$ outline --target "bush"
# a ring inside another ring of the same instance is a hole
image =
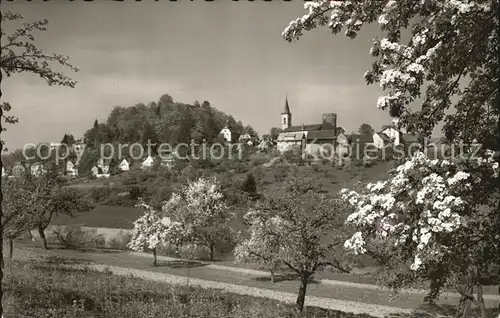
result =
[[[96,203],[101,204],[106,203],[111,193],[111,189],[108,187],[95,187],[90,190],[90,196],[92,200]]]
[[[96,229],[88,230],[84,230],[81,226],[77,225],[73,225],[71,226],[59,226],[53,229],[53,233],[54,233],[58,241],[67,248],[73,249],[77,248],[86,247],[91,247],[100,248],[105,247],[105,237],[101,234],[98,235]]]
[[[145,190],[143,189],[145,188],[138,185],[134,185],[130,187],[128,191],[129,191],[129,199],[132,200],[136,200],[144,195]]]
[[[242,185],[241,189],[242,191],[247,193],[250,195],[255,196],[257,193],[257,184],[254,177],[253,177],[252,173],[249,173],[246,178]]]
[[[120,231],[117,236],[114,237],[109,240],[108,247],[114,249],[126,250],[127,249],[127,245],[130,241],[132,236],[132,234],[121,230]]]

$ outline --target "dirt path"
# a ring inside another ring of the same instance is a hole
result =
[[[210,268],[225,271],[229,271],[243,273],[260,277],[266,277],[271,275],[267,272],[237,267],[217,265],[218,264],[212,264],[207,262],[207,265],[203,268]],[[388,291],[388,289],[383,289],[379,286],[370,284],[366,284],[342,281],[327,279],[323,279],[318,282],[324,284],[328,284],[334,286],[342,286],[362,289],[367,290],[384,290]],[[402,289],[400,293],[405,293],[421,295],[426,295],[428,291],[416,289]],[[486,294],[482,296],[486,300],[500,301],[500,296],[490,294]],[[461,298],[458,293],[443,292],[441,297],[450,298]],[[147,253],[137,252],[129,252],[130,254],[151,259],[151,255]],[[157,256],[158,260],[169,261],[181,261],[180,259],[162,256]]]

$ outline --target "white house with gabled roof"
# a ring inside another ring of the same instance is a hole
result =
[[[154,159],[150,156],[148,156],[141,164],[141,168],[144,169],[148,169],[152,167],[154,163]]]
[[[120,163],[118,168],[119,168],[120,171],[128,171],[130,170],[130,166],[129,162],[125,159],[123,159],[121,163]]]

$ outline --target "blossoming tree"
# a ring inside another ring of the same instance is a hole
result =
[[[241,243],[237,251],[238,257],[258,257],[261,253],[265,259],[274,253],[270,261],[282,264],[300,277],[300,285],[296,303],[300,311],[303,309],[309,279],[318,271],[327,266],[331,266],[342,271],[347,271],[347,261],[342,245],[349,236],[348,228],[343,224],[346,216],[342,213],[346,211],[345,206],[338,200],[328,198],[317,191],[308,180],[292,179],[275,191],[266,194],[262,202],[257,203],[255,210],[249,211],[246,216],[252,226],[250,228],[250,238]]]
[[[127,245],[128,248],[137,251],[142,251],[146,248],[152,249],[154,258],[153,265],[157,266],[157,259],[156,250],[160,242],[159,236],[161,232],[158,228],[160,217],[159,213],[143,201],[143,199],[139,199],[137,206],[144,209],[144,214],[135,221],[131,239]]]
[[[241,241],[236,247],[234,253],[237,262],[244,263],[242,262],[260,263],[266,267],[270,272],[271,278],[271,282],[275,283],[275,270],[284,265],[280,262],[279,253],[280,244],[276,236],[267,235],[270,231],[269,227],[275,226],[271,222],[267,222],[258,217],[258,212],[251,210],[245,216],[245,220],[249,225],[250,238]]]
[[[145,209],[145,213],[134,224],[133,237],[128,247],[135,250],[141,250],[147,247],[154,251],[156,265],[156,248],[162,244],[169,244],[179,247],[186,244],[193,244],[207,247],[210,252],[210,260],[214,259],[215,248],[220,244],[231,240],[233,234],[229,226],[232,216],[225,202],[218,183],[212,179],[200,178],[189,183],[177,193],[172,194],[169,200],[164,203],[160,211],[154,209],[142,201],[138,204]]]
[[[226,203],[219,184],[215,179],[210,179],[200,178],[186,185],[176,199],[178,205],[183,207],[181,213],[177,213],[174,219],[182,224],[189,229],[185,234],[189,237],[185,240],[195,244],[208,247],[210,255],[210,260],[213,261],[214,257],[215,248],[221,244],[231,242],[234,234],[229,225],[233,217]]]
[[[359,230],[345,243],[345,247],[356,253],[368,253],[379,259],[393,275],[387,284],[396,289],[435,277],[428,298],[435,299],[443,287],[454,287],[463,297],[460,317],[469,317],[471,308],[468,303],[472,302],[479,307],[482,317],[486,317],[486,310],[482,296],[482,285],[490,273],[491,266],[500,262],[500,216],[495,208],[499,197],[494,186],[500,186],[498,178],[498,163],[491,158],[475,161],[459,159],[453,161],[443,160],[430,160],[421,153],[417,153],[414,157],[398,167],[395,173],[386,180],[367,185],[363,191],[342,190],[342,196],[355,210],[346,220]],[[477,298],[472,294],[475,287],[477,291]]]
[[[476,141],[486,149],[499,149],[499,128],[498,124],[500,101],[499,63],[500,37],[499,26],[500,8],[499,1],[465,0],[439,0],[401,1],[391,0],[341,1],[319,0],[304,4],[307,14],[291,22],[281,35],[288,41],[298,40],[306,31],[321,27],[329,27],[335,35],[344,29],[346,37],[355,38],[363,26],[378,23],[384,34],[383,38],[374,39],[370,53],[375,59],[371,69],[364,74],[367,84],[379,83],[384,92],[376,103],[378,108],[389,111],[396,125],[415,131],[423,137],[428,137],[437,124],[444,121],[443,131],[448,140],[468,143]],[[347,248],[357,252],[369,252],[385,263],[401,267],[393,275],[392,285],[396,288],[424,277],[432,279],[430,298],[435,298],[443,285],[454,284],[463,296],[459,312],[462,317],[470,315],[470,302],[476,303],[484,314],[480,284],[487,267],[494,263],[498,254],[499,206],[498,176],[494,174],[499,165],[483,153],[480,162],[467,160],[456,162],[428,160],[420,154],[399,168],[397,174],[360,192],[346,190],[343,197],[352,203],[356,211],[348,220],[361,230],[346,243]],[[475,285],[479,291],[476,299],[471,292]],[[421,107],[408,107],[416,103]]]

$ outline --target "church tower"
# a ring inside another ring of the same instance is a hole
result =
[[[285,106],[284,110],[281,115],[281,129],[285,130],[286,129],[290,127],[291,127],[292,114],[291,114],[289,106],[287,96],[286,99]]]

